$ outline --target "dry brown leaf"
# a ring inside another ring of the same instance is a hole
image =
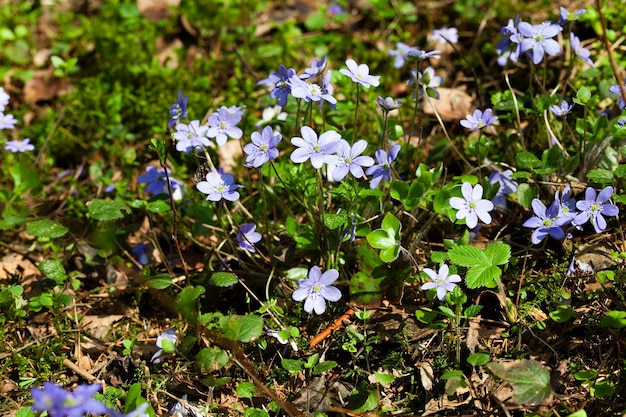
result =
[[[111,329],[113,324],[118,321],[125,317],[124,315],[88,315],[83,318],[83,329],[91,336],[97,339],[103,339],[108,333]]]
[[[433,106],[444,122],[445,121],[458,121],[465,118],[470,113],[473,100],[469,95],[462,90],[446,88],[441,87],[437,89],[440,95],[440,99],[423,100],[422,107],[424,113],[434,115]]]
[[[34,276],[40,276],[41,272],[37,268],[30,260],[17,253],[14,253],[3,256],[0,260],[0,281],[8,278],[12,275],[19,275],[23,277]]]
[[[23,92],[24,102],[32,105],[42,101],[49,101],[62,94],[69,92],[72,88],[69,79],[61,79],[54,76],[51,69],[46,70],[36,71],[33,77],[24,83]]]
[[[142,16],[154,22],[168,18],[171,13],[171,8],[178,8],[180,5],[180,0],[137,0],[137,6]]]

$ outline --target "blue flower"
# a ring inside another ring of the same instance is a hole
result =
[[[550,111],[556,116],[559,117],[563,117],[569,113],[573,108],[575,103],[569,104],[567,101],[563,100],[560,106],[556,105],[556,104],[549,107]]]
[[[178,91],[178,95],[177,102],[172,105],[169,110],[170,118],[168,124],[168,128],[171,129],[177,122],[186,117],[188,112],[187,105],[188,99],[188,95],[183,96],[181,91]]]
[[[387,112],[397,109],[402,106],[402,100],[396,100],[391,97],[382,98],[380,95],[376,100],[377,105],[384,111]]]
[[[586,9],[580,9],[572,13],[571,13],[565,8],[561,6],[560,9],[560,16],[559,25],[563,26],[567,20],[572,21],[577,20],[577,16],[584,14],[586,11]]]
[[[576,225],[582,225],[591,220],[596,233],[601,233],[606,229],[607,223],[603,216],[618,216],[619,210],[616,205],[606,203],[611,197],[613,193],[613,187],[608,186],[597,194],[593,188],[588,187],[585,192],[585,199],[577,202],[576,207],[580,212],[574,218],[572,223]]]
[[[561,240],[565,237],[565,233],[561,226],[563,226],[571,222],[571,218],[563,216],[559,216],[560,212],[560,202],[556,198],[547,209],[539,199],[535,198],[531,203],[535,215],[525,221],[521,226],[535,229],[530,237],[533,244],[538,244],[545,239],[548,235],[557,240]]]
[[[299,76],[302,80],[305,80],[316,77],[322,73],[326,66],[326,56],[324,55],[320,60],[314,59],[310,67],[305,68],[304,73]]]
[[[363,140],[356,141],[352,147],[351,147],[347,141],[341,138],[336,150],[337,154],[328,160],[328,165],[334,165],[333,175],[333,180],[340,181],[350,172],[356,179],[361,178],[365,175],[362,167],[371,167],[374,163],[373,157],[365,156],[360,156],[367,146],[367,141]]]
[[[23,140],[13,140],[5,142],[5,150],[15,153],[21,153],[34,150],[34,145],[30,144],[30,138],[26,138]]]
[[[366,64],[362,64],[358,65],[353,59],[349,59],[345,62],[348,69],[340,69],[340,72],[344,75],[349,77],[354,82],[361,85],[368,90],[370,86],[378,87],[379,83],[380,76],[374,76],[369,74],[369,68]]]
[[[304,99],[307,103],[312,101],[317,102],[324,100],[332,106],[335,106],[337,101],[332,95],[328,93],[328,84],[326,87],[326,91],[317,84],[304,81],[295,75],[290,81],[291,87],[291,93],[294,97]]]
[[[140,183],[145,183],[146,185],[145,191],[150,194],[156,195],[164,193],[168,193],[167,182],[165,173],[165,169],[152,166],[148,166],[146,169],[146,174],[140,175],[137,180]],[[174,199],[178,201],[182,199],[184,195],[184,186],[182,182],[176,179],[172,178],[170,169],[168,167],[168,174],[173,193]]]
[[[281,134],[274,135],[274,133],[271,126],[265,126],[262,132],[253,132],[251,135],[251,139],[252,143],[246,145],[243,150],[247,154],[246,163],[255,168],[259,167],[271,160],[273,160],[278,157],[279,153],[278,149],[276,147],[282,138]]]
[[[626,102],[625,102],[623,97],[621,87],[620,89],[619,83],[608,88],[611,93],[619,95],[618,108],[623,111],[626,107]]]
[[[328,163],[328,161],[336,150],[341,137],[337,132],[332,130],[325,132],[318,137],[314,130],[308,126],[302,126],[301,131],[302,137],[292,137],[291,142],[296,148],[289,157],[295,163],[303,163],[310,159],[311,163],[315,169],[320,169],[324,163]]]
[[[432,34],[432,38],[436,41],[440,43],[445,44],[448,42],[455,44],[458,42],[458,30],[455,28],[443,28],[441,29],[437,29],[433,30]]]
[[[518,183],[511,178],[513,171],[511,170],[505,170],[504,172],[494,171],[489,175],[489,182],[492,184],[499,183],[499,188],[496,194],[492,199],[494,206],[498,206],[503,208],[507,208],[506,199],[506,195],[512,194],[516,192],[518,187]]]
[[[7,114],[5,115],[4,113],[0,112],[0,130],[5,129],[10,130],[8,129],[13,129],[17,121],[15,118],[12,114]]]
[[[457,284],[456,283],[461,281],[461,277],[457,274],[449,275],[449,267],[446,263],[440,266],[439,273],[429,268],[424,268],[423,272],[427,274],[432,281],[424,283],[421,288],[422,290],[426,291],[432,289],[436,289],[437,297],[441,302],[445,299],[447,292],[451,292]]]
[[[234,184],[234,176],[231,174],[226,174],[220,170],[217,172],[209,172],[206,176],[206,180],[198,183],[196,187],[199,191],[207,195],[206,200],[218,202],[223,199],[230,201],[235,201],[239,199],[240,195],[236,190],[242,186],[238,184]]]
[[[243,130],[236,126],[241,119],[241,115],[236,112],[231,112],[228,107],[223,106],[218,109],[218,111],[211,114],[208,119],[209,127],[207,131],[207,137],[216,139],[216,143],[220,146],[224,145],[229,137],[236,139],[240,139],[243,135]]]
[[[137,261],[137,262],[143,266],[147,265],[149,262],[148,252],[149,248],[147,245],[143,244],[139,244],[132,248],[133,255],[134,255]]]
[[[473,188],[469,182],[464,182],[461,187],[463,198],[457,197],[450,198],[449,203],[451,207],[457,209],[456,220],[465,219],[468,229],[474,229],[477,225],[479,219],[486,224],[490,224],[492,220],[489,211],[493,210],[494,206],[491,201],[482,198],[483,192],[482,186],[478,184]]]
[[[407,53],[407,59],[413,61],[419,62],[427,59],[432,57],[439,60],[441,51],[439,50],[435,50],[427,52],[422,50],[418,48],[411,48]]]
[[[460,124],[466,128],[472,131],[479,130],[488,126],[495,122],[499,118],[496,116],[491,116],[493,110],[487,107],[484,112],[478,109],[474,111],[473,115],[467,115],[466,118],[460,121]]]
[[[0,89],[0,112],[2,112],[4,111],[4,107],[9,104],[10,97],[1,86]]]
[[[519,22],[517,17],[514,19],[509,19],[507,25],[501,28],[501,34],[503,37],[496,46],[496,51],[501,55],[498,59],[498,64],[504,67],[509,60],[515,62],[519,59],[521,38],[517,26]]]
[[[391,181],[391,167],[396,159],[401,148],[401,145],[394,145],[388,153],[382,149],[377,150],[375,153],[376,164],[368,168],[365,172],[366,175],[371,176],[370,185],[371,189],[377,188],[381,181],[387,182]]]
[[[434,68],[432,66],[428,66],[423,72],[418,72],[414,69],[411,70],[411,78],[406,84],[410,86],[415,84],[418,88],[413,93],[413,101],[423,98],[422,97],[424,91],[428,97],[439,99],[440,95],[436,89],[442,85],[444,79],[440,76],[435,76]]]
[[[532,25],[523,21],[518,24],[518,32],[522,37],[520,51],[526,53],[531,57],[534,64],[539,64],[543,59],[544,55],[555,56],[561,52],[561,47],[559,43],[552,38],[556,36],[562,31],[562,27],[558,24],[554,24],[548,21],[537,25]]]
[[[587,49],[581,46],[581,42],[579,38],[572,32],[570,32],[570,43],[572,50],[578,58],[587,63],[594,68],[594,64],[590,57],[590,51]]]
[[[304,311],[310,313],[314,310],[316,314],[320,315],[324,313],[326,308],[326,300],[333,302],[338,301],[342,296],[340,290],[331,285],[338,279],[340,273],[335,269],[330,269],[322,273],[318,266],[314,266],[309,270],[308,279],[302,279],[298,280],[299,288],[295,290],[292,295],[293,301],[301,301],[306,299],[304,306]]]
[[[157,351],[152,357],[150,361],[152,363],[158,364],[162,361],[163,357],[173,353],[178,343],[178,339],[176,334],[174,330],[168,329],[161,334],[157,337],[156,344],[159,349]]]
[[[205,125],[200,125],[200,120],[192,120],[189,124],[179,123],[176,124],[176,131],[171,136],[177,141],[176,148],[179,152],[189,153],[191,150],[204,147],[208,147],[210,145],[210,141],[207,136],[209,127]]]
[[[279,65],[278,72],[272,72],[267,79],[262,80],[257,83],[257,85],[262,85],[274,87],[270,94],[270,98],[277,98],[277,102],[281,107],[285,107],[287,105],[288,97],[291,92],[291,88],[289,81],[292,77],[296,75],[296,71],[292,68],[287,68],[283,65]]]
[[[82,417],[87,414],[102,415],[111,412],[103,403],[91,398],[103,388],[98,384],[84,384],[80,385],[72,392],[65,389],[51,382],[45,382],[43,387],[35,388],[31,390],[33,401],[32,409],[36,411],[47,411],[50,417]]]
[[[414,50],[418,50],[418,48],[412,47],[402,42],[398,42],[396,45],[397,50],[391,50],[389,53],[389,57],[394,57],[394,68],[401,68],[405,64],[409,51]]]
[[[255,252],[254,244],[258,242],[262,239],[262,235],[258,232],[256,232],[256,225],[253,223],[246,223],[239,226],[239,231],[237,235],[237,240],[240,248],[251,252]]]

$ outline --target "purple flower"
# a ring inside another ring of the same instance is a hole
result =
[[[328,8],[327,13],[332,16],[337,15],[338,15],[346,13],[346,10],[341,6],[335,2],[333,2]]]
[[[293,292],[292,297],[294,301],[301,301],[305,299],[304,307],[304,311],[310,313],[314,310],[316,314],[320,315],[324,313],[326,308],[326,300],[333,302],[338,301],[341,297],[341,291],[332,285],[338,278],[340,273],[335,269],[330,269],[322,273],[318,266],[314,266],[309,270],[308,279],[302,279],[298,280],[299,288]]]
[[[388,153],[382,149],[376,150],[375,157],[377,164],[370,167],[364,173],[369,176],[371,175],[370,186],[371,190],[377,187],[383,179],[386,182],[391,181],[391,166],[396,159],[401,147],[400,145],[394,145]]]
[[[246,164],[250,165],[256,169],[269,161],[278,157],[279,153],[278,149],[276,147],[282,138],[281,134],[274,135],[274,133],[271,126],[265,126],[262,132],[253,132],[251,135],[251,141],[253,142],[246,145],[243,150],[247,155],[246,160]]]
[[[511,178],[513,171],[511,170],[505,170],[504,172],[494,171],[489,175],[489,182],[492,184],[499,183],[499,188],[496,194],[492,200],[494,206],[498,206],[503,208],[507,208],[506,201],[506,195],[512,194],[516,192],[518,187],[518,183]]]
[[[156,338],[156,344],[159,349],[151,358],[150,362],[156,364],[161,363],[163,357],[168,355],[174,352],[178,343],[178,339],[176,334],[174,330],[170,329],[165,331],[160,335]]]
[[[509,59],[514,62],[517,62],[520,52],[520,48],[521,38],[517,26],[519,22],[517,17],[514,19],[509,19],[507,25],[501,28],[501,35],[504,37],[497,43],[496,50],[500,55],[497,62],[504,67]],[[515,45],[512,48],[511,45]]]
[[[81,417],[87,414],[102,415],[111,412],[103,403],[92,398],[102,387],[98,384],[81,384],[72,392],[65,389],[51,382],[45,382],[43,387],[35,388],[31,390],[33,401],[32,409],[36,411],[47,411],[50,417]]]
[[[291,142],[296,148],[289,157],[295,163],[303,163],[310,159],[311,163],[315,169],[320,169],[325,162],[326,164],[330,157],[336,150],[341,137],[337,132],[332,130],[325,132],[318,137],[314,130],[308,126],[302,126],[301,131],[302,137],[292,137]]]
[[[30,144],[30,138],[26,138],[23,140],[13,140],[5,142],[5,150],[15,153],[21,153],[34,150],[34,145]]]
[[[578,16],[585,13],[587,9],[580,9],[572,13],[569,13],[568,10],[561,6],[560,9],[560,16],[559,25],[563,26],[566,21],[571,20],[577,20]]]
[[[336,100],[332,95],[334,91],[334,89],[331,83],[331,72],[329,69],[323,79],[321,90],[322,88],[322,101],[320,101],[320,110],[322,107],[324,102],[327,102],[332,109],[335,110],[337,109]]]
[[[578,213],[576,209],[576,201],[574,197],[570,197],[570,187],[568,184],[563,191],[563,193],[559,198],[559,191],[556,191],[555,196],[555,200],[559,200],[559,217],[561,217],[569,219],[569,224]]]
[[[472,131],[479,130],[494,123],[499,118],[496,116],[491,116],[493,110],[487,107],[484,112],[478,109],[474,111],[473,115],[467,115],[465,119],[460,121],[460,124],[466,128]]]
[[[398,42],[396,45],[397,50],[391,50],[389,53],[389,57],[394,57],[394,68],[401,68],[405,64],[408,54],[409,50],[418,50],[418,48],[412,47],[402,42]]]
[[[350,77],[352,81],[363,86],[364,88],[369,89],[370,85],[375,87],[379,85],[380,76],[369,75],[369,68],[366,64],[362,64],[358,65],[353,59],[349,59],[345,62],[348,69],[340,69],[340,72],[346,76]]]
[[[224,107],[226,111],[230,116],[231,122],[235,124],[239,123],[241,120],[244,114],[246,106],[240,106],[232,105],[234,106]]]
[[[455,28],[444,28],[438,29],[433,30],[432,34],[432,38],[436,41],[444,44],[448,42],[455,44],[458,42],[458,30]]]
[[[396,100],[391,97],[388,97],[384,98],[380,96],[379,96],[376,101],[377,104],[383,111],[388,112],[397,109],[402,106],[402,100]]]
[[[563,117],[569,113],[573,108],[575,104],[569,104],[567,101],[563,100],[560,106],[556,105],[557,104],[550,106],[550,110],[555,116],[559,117]]]
[[[414,69],[411,70],[411,79],[407,82],[407,86],[416,85],[417,95],[416,97],[416,91],[413,92],[413,101],[421,99],[424,91],[425,91],[428,97],[439,99],[439,92],[435,89],[442,85],[444,79],[440,76],[435,76],[434,69],[432,66],[428,66],[423,72],[418,72]]]
[[[254,244],[258,242],[262,239],[262,235],[258,232],[256,232],[256,225],[253,223],[245,223],[239,227],[239,231],[237,235],[237,239],[239,246],[242,250],[247,250],[251,252],[255,252]]]
[[[279,65],[278,72],[272,72],[267,79],[262,80],[257,83],[257,85],[262,85],[274,87],[270,94],[270,98],[277,98],[277,102],[281,107],[285,107],[287,105],[288,97],[291,92],[291,88],[289,81],[292,77],[296,75],[296,71],[292,68],[287,68],[283,65]]]
[[[328,93],[328,84],[326,87],[326,91],[317,84],[304,81],[295,75],[290,81],[291,87],[292,88],[291,93],[294,97],[303,99],[307,102],[313,101],[318,102],[324,100],[332,106],[336,106],[336,99],[332,95]]]
[[[1,86],[0,88],[0,112],[2,112],[4,111],[4,107],[8,105],[10,98],[10,97]]]
[[[137,182],[146,184],[145,191],[150,194],[156,195],[164,193],[168,193],[167,180],[166,181],[165,169],[152,166],[148,166],[146,169],[146,174],[140,175],[137,180]],[[168,176],[169,176],[174,198],[176,200],[181,200],[184,195],[184,186],[182,182],[176,179],[172,178],[170,169],[168,167]]]
[[[209,127],[205,125],[200,125],[200,120],[192,120],[189,124],[179,123],[176,124],[176,131],[171,136],[177,141],[176,145],[176,149],[181,152],[188,153],[193,149],[207,147],[210,145],[210,141],[207,137]]]
[[[243,136],[243,131],[235,125],[241,120],[241,116],[237,113],[231,113],[227,107],[222,106],[215,112],[210,115],[208,121],[209,127],[206,135],[210,138],[215,138],[218,145],[224,145],[226,142],[228,137],[235,139],[239,139]]]
[[[350,172],[356,179],[361,178],[365,175],[362,167],[371,167],[374,163],[374,159],[368,156],[360,156],[367,146],[367,141],[363,140],[359,140],[351,147],[347,141],[341,138],[337,147],[337,155],[330,157],[327,163],[335,166],[333,173],[333,180],[340,181]]]
[[[322,73],[326,66],[326,56],[324,55],[320,60],[314,59],[310,67],[305,68],[304,73],[299,76],[302,80],[305,80],[316,77]]]
[[[218,202],[223,199],[230,201],[235,201],[239,199],[240,195],[236,190],[242,186],[238,184],[234,184],[234,175],[224,173],[220,170],[217,172],[209,172],[206,176],[206,181],[202,181],[197,184],[196,187],[199,191],[207,195],[206,200]]]
[[[572,49],[577,57],[591,66],[594,67],[594,63],[590,58],[590,51],[587,49],[581,46],[581,42],[579,38],[572,32],[570,32],[570,44]]]
[[[177,102],[172,105],[169,110],[170,118],[168,124],[168,128],[171,129],[176,123],[182,119],[187,116],[188,111],[187,107],[188,95],[183,96],[181,91],[178,92]]]
[[[521,41],[521,52],[525,52],[531,57],[534,64],[538,64],[543,60],[544,54],[551,56],[555,56],[561,52],[561,46],[555,39],[551,39],[563,30],[560,25],[549,22],[545,22],[538,25],[532,25],[523,21],[518,24],[519,34],[523,37]]]
[[[439,60],[441,51],[439,50],[435,50],[427,52],[422,50],[418,48],[411,48],[407,53],[407,59],[413,61],[419,62],[427,59],[432,57]]]
[[[131,249],[134,256],[138,263],[143,266],[147,265],[149,262],[148,251],[149,249],[147,245],[143,244],[139,244],[137,245]]]
[[[13,129],[17,121],[12,114],[7,114],[5,115],[4,113],[0,112],[0,130],[5,129]]]
[[[623,97],[621,88],[620,88],[619,84],[617,84],[610,87],[609,86],[609,91],[614,94],[616,94],[620,96],[619,98],[618,107],[620,110],[624,110],[626,107],[626,102],[625,102]]]
[[[596,191],[592,188],[588,187],[585,192],[585,199],[577,202],[576,207],[580,212],[574,218],[572,223],[577,226],[582,225],[591,219],[594,228],[597,233],[601,233],[606,229],[607,223],[603,216],[618,216],[619,210],[616,205],[606,203],[611,197],[613,193],[613,187],[608,186],[596,195]]]
[[[494,205],[490,200],[482,199],[483,191],[482,185],[478,184],[473,188],[469,182],[464,182],[461,187],[463,198],[457,197],[453,197],[449,199],[450,206],[458,210],[456,216],[456,220],[465,219],[468,229],[473,229],[478,225],[478,219],[489,225],[492,221],[489,211],[494,210]]]
[[[572,260],[568,268],[566,275],[571,276],[582,274],[592,274],[595,272],[592,266],[586,263],[576,259],[572,256]]]
[[[432,289],[436,289],[437,297],[441,302],[445,299],[447,292],[451,292],[456,287],[456,283],[461,281],[461,277],[457,274],[449,275],[449,267],[446,263],[440,266],[439,273],[437,273],[432,269],[424,267],[423,272],[427,274],[432,281],[424,283],[421,288],[424,291]]]
[[[531,203],[535,215],[525,221],[521,226],[535,229],[531,236],[531,242],[536,245],[542,241],[549,235],[558,241],[565,237],[565,233],[561,226],[565,225],[571,222],[571,218],[563,217],[559,217],[560,209],[560,202],[556,198],[547,209],[539,199],[535,198]]]

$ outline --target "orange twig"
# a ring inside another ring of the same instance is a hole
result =
[[[332,324],[310,341],[310,348],[312,348],[323,341],[326,338],[334,331],[342,327],[342,323],[344,319],[349,319],[354,313],[354,309],[350,308]]]

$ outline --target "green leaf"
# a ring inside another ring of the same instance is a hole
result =
[[[375,371],[374,374],[376,379],[380,384],[384,386],[388,386],[395,380],[395,376],[392,374],[380,372]]]
[[[560,305],[556,310],[549,312],[549,316],[556,322],[560,323],[564,323],[568,321],[573,315],[575,311],[571,306],[565,305]]]
[[[490,355],[487,353],[480,352],[470,355],[467,359],[468,363],[473,366],[480,366],[484,365],[489,361]]]
[[[398,245],[391,248],[382,249],[380,253],[380,259],[385,262],[390,263],[396,260],[399,255],[400,250],[400,246],[398,243]]]
[[[380,249],[384,249],[393,247],[396,245],[396,241],[393,235],[389,235],[387,231],[381,229],[377,229],[369,233],[366,237],[367,240],[372,247]]]
[[[131,209],[121,201],[117,200],[114,201],[110,200],[95,199],[89,205],[88,216],[96,220],[105,221],[120,219],[124,217],[124,213],[122,212],[130,213]]]
[[[605,169],[595,169],[590,171],[587,175],[588,180],[604,186],[613,182],[614,178],[613,172]]]
[[[449,259],[455,264],[461,266],[469,267],[481,265],[489,265],[490,262],[484,251],[476,247],[468,245],[461,246],[457,246],[448,252]]]
[[[242,316],[238,315],[227,316],[220,318],[220,324],[224,332],[224,336],[229,339],[242,342],[248,342],[262,335],[263,327],[263,318],[253,314],[247,314]]]
[[[355,388],[350,397],[347,407],[348,408],[358,413],[364,413],[375,409],[378,405],[378,395],[377,390],[372,386],[363,384]]]
[[[256,391],[256,389],[253,383],[252,382],[244,381],[246,382],[240,382],[237,386],[236,388],[236,392],[239,397],[246,398],[253,398],[254,395]]]
[[[390,190],[390,194],[393,199],[403,202],[408,194],[409,186],[406,182],[400,181],[393,181]]]
[[[180,310],[182,316],[188,321],[195,324],[197,320],[199,311],[196,300],[207,290],[202,286],[185,286],[181,291],[176,298],[176,304]]]
[[[382,229],[386,231],[390,236],[394,236],[397,240],[399,237],[399,233],[402,226],[399,220],[391,213],[387,213],[383,219],[382,224]]]
[[[47,260],[39,263],[38,269],[48,278],[54,280],[58,284],[59,284],[66,280],[67,276],[64,268],[60,261],[56,260]]]
[[[626,164],[622,164],[618,166],[613,173],[618,178],[626,178]]]
[[[334,368],[338,365],[338,363],[334,361],[325,361],[319,363],[313,368],[312,373],[314,375],[320,375]]]
[[[345,225],[348,219],[347,211],[342,211],[337,214],[331,213],[324,213],[324,223],[328,229],[332,230],[336,229]]]
[[[44,238],[54,239],[62,236],[67,233],[68,229],[59,223],[52,220],[46,219],[39,219],[41,220],[36,220],[27,224],[27,231],[37,237]]]
[[[542,166],[541,160],[533,154],[527,151],[523,151],[516,154],[515,158],[517,170],[526,170],[531,171]]]
[[[156,199],[158,200],[154,200],[147,203],[147,207],[150,212],[157,213],[162,213],[169,212],[171,209],[170,203],[162,199]]]
[[[578,411],[577,411],[567,416],[568,417],[587,417],[587,414],[585,410],[583,409]]]
[[[163,273],[162,274],[158,274],[151,277],[147,280],[148,285],[153,288],[158,289],[165,289],[172,285],[172,280],[169,274]]]
[[[230,287],[238,282],[237,276],[232,273],[226,272],[216,272],[212,274],[210,281],[212,284],[218,287]]]
[[[465,282],[468,288],[476,288],[480,287],[493,288],[497,287],[498,283],[498,279],[501,275],[502,272],[499,267],[488,265],[481,265],[470,268],[467,272]]]
[[[601,327],[622,328],[626,327],[626,311],[609,311],[606,316],[601,319],[600,324]]]
[[[581,86],[577,92],[576,98],[572,100],[578,104],[584,106],[588,103],[591,98],[591,92],[589,88],[585,86]]]
[[[196,361],[202,372],[207,373],[216,371],[224,367],[228,364],[229,359],[227,353],[218,347],[211,348],[203,348],[195,357]]]
[[[170,340],[165,338],[161,340],[161,349],[162,347],[164,353],[170,354],[175,352],[176,350],[176,344]]]
[[[489,363],[487,367],[494,375],[510,383],[513,389],[513,395],[517,403],[524,405],[535,405],[543,402],[551,395],[550,376],[550,372],[542,366],[540,362],[533,360],[522,360],[505,368],[503,364],[496,362]]]
[[[296,375],[303,369],[305,362],[300,360],[283,358],[281,362],[282,367],[286,370],[292,375]]]
[[[511,255],[511,249],[509,245],[502,242],[495,242],[485,248],[484,253],[487,258],[488,258],[491,265],[502,265],[507,264],[509,260]]]
[[[519,184],[516,194],[518,202],[525,208],[527,209],[531,207],[532,200],[537,197],[537,192],[535,188],[526,183],[521,183],[523,184]]]

